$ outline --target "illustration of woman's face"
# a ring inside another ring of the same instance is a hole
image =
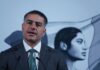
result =
[[[83,34],[79,32],[79,34],[78,32],[76,37],[72,39],[71,43],[71,47],[68,51],[69,55],[75,58],[82,60],[84,60],[86,56],[86,53],[87,49],[85,45],[85,40]]]

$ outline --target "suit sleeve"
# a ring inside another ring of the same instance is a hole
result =
[[[58,67],[57,65],[58,69],[59,70],[68,70],[65,57],[64,56],[60,56],[60,58],[58,62]]]
[[[56,53],[53,53],[48,63],[48,65],[47,70],[68,70],[67,67],[65,57],[60,53],[54,52]]]
[[[5,53],[0,53],[0,70],[7,70],[7,58]]]

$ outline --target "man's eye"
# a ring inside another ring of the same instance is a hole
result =
[[[40,22],[36,22],[36,26],[39,27],[37,26],[41,27],[42,25],[42,23]]]
[[[29,20],[27,21],[26,22],[26,23],[31,25],[33,22],[34,21]]]

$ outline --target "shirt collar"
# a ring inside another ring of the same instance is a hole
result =
[[[39,53],[40,53],[41,45],[41,41],[33,48],[34,49]],[[26,51],[30,51],[28,50],[33,49],[25,42],[25,40],[23,40],[24,47]]]

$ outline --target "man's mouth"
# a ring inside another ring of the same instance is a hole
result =
[[[32,35],[37,35],[37,33],[32,31],[29,31],[27,32],[28,34],[34,36]]]

